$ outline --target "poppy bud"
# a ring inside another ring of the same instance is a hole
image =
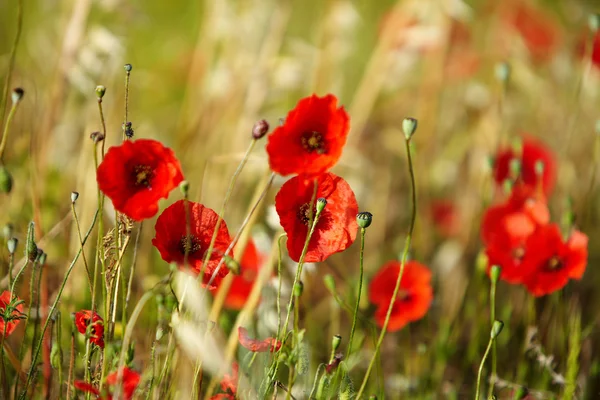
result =
[[[105,138],[103,133],[96,131],[97,132],[92,132],[90,135],[90,137],[95,144],[99,143],[105,139],[103,138]]]
[[[316,210],[317,216],[320,215],[323,210],[327,204],[327,200],[324,198],[318,198],[317,201],[316,206]]]
[[[252,137],[256,140],[260,139],[266,135],[269,129],[269,125],[267,121],[263,119],[256,122],[253,127],[252,132]]]
[[[506,62],[502,62],[498,64],[497,64],[495,68],[495,75],[497,80],[501,82],[507,82],[510,77],[511,73],[511,69],[510,65]]]
[[[298,298],[299,297],[302,295],[304,286],[302,282],[300,280],[294,287],[293,294],[294,292],[294,297]]]
[[[50,358],[52,367],[57,370],[62,364],[63,358],[62,351],[60,347],[57,342],[54,342],[52,346]]]
[[[501,269],[498,265],[495,265],[491,267],[490,272],[490,277],[492,281],[492,282],[496,283],[500,277]]]
[[[510,179],[506,179],[503,183],[503,187],[504,191],[506,194],[510,194],[512,191],[513,187],[513,183]]]
[[[296,370],[297,374],[301,376],[308,372],[310,364],[307,346],[305,343],[301,342],[298,346],[298,355],[296,365]]]
[[[510,172],[510,176],[514,179],[516,179],[521,173],[521,169],[522,165],[520,160],[515,158],[515,159],[510,160],[509,167]]]
[[[30,222],[27,234],[27,238],[25,251],[25,255],[29,260],[29,261],[33,262],[37,259],[38,255],[38,249],[36,244],[34,240],[34,223]]]
[[[13,184],[13,180],[12,176],[8,170],[3,166],[4,165],[0,166],[0,192],[6,193],[7,194],[11,192]]]
[[[11,223],[7,223],[3,228],[3,234],[6,239],[11,238],[13,235],[14,228],[12,224]]]
[[[415,132],[417,128],[418,122],[416,119],[412,118],[405,118],[402,123],[402,127],[406,140],[410,140],[412,136]]]
[[[11,99],[13,103],[14,104],[18,103],[23,97],[24,95],[24,90],[21,88],[14,88],[11,95]]]
[[[369,212],[361,212],[357,214],[357,223],[359,227],[364,229],[370,226],[372,221],[372,214]]]
[[[15,254],[18,243],[18,239],[13,237],[8,240],[7,243],[8,250],[11,255],[14,255],[14,252]]]
[[[102,85],[98,85],[95,90],[98,100],[101,100],[105,94],[106,90],[106,87]]]
[[[342,337],[339,335],[334,335],[332,339],[332,346],[333,352],[337,351],[341,343]]]
[[[496,339],[501,332],[503,328],[504,324],[502,321],[497,320],[495,321],[494,321],[490,335],[492,339]]]
[[[74,204],[77,200],[79,196],[79,193],[75,191],[74,190],[71,194],[71,202]]]
[[[186,198],[188,197],[189,190],[189,186],[190,186],[188,181],[184,180],[179,185],[180,190],[183,196]]]
[[[124,65],[124,68],[127,73],[130,73],[132,70],[132,65],[128,63]]]
[[[336,286],[335,281],[332,275],[331,274],[327,274],[323,279],[326,287],[330,292],[335,293],[336,289]]]
[[[598,32],[600,28],[600,15],[596,13],[594,13],[589,15],[588,20],[588,25],[591,31],[594,33]]]

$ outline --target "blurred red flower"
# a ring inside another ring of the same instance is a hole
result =
[[[269,163],[272,170],[281,175],[296,174],[314,176],[325,172],[334,166],[340,157],[349,131],[349,117],[343,107],[337,108],[337,98],[330,94],[324,97],[311,96],[300,100],[294,109],[289,112],[283,125],[277,127],[269,137],[266,148],[269,158]]]
[[[308,246],[305,262],[321,262],[333,254],[345,250],[354,242],[358,229],[356,218],[358,211],[358,205],[353,191],[344,179],[331,173],[326,173],[317,177],[318,186],[316,198],[323,198],[327,200],[327,204],[321,214]],[[276,210],[279,216],[281,224],[287,235],[287,247],[289,255],[294,261],[298,262],[304,246],[309,228],[310,205],[314,191],[314,180],[296,176],[289,180],[282,186],[275,199]],[[313,206],[313,216],[316,212],[316,207]]]
[[[556,161],[551,151],[539,141],[525,136],[522,141],[521,151],[517,151],[513,148],[501,149],[496,157],[493,174],[495,180],[498,185],[502,185],[507,180],[514,180],[515,185],[524,184],[539,188],[539,184],[546,195],[550,194],[554,186],[556,179]],[[520,164],[520,171],[519,175],[515,177],[511,176],[511,162],[516,159]],[[541,181],[536,170],[536,163],[541,162],[543,166],[543,173]]]
[[[183,181],[183,177],[180,165],[172,150],[164,147],[160,142],[148,139],[140,139],[133,141],[124,141],[121,145],[110,148],[98,168],[97,173],[97,180],[100,190],[111,199],[116,210],[137,221],[152,217],[158,212],[158,201],[162,198],[167,198],[170,191]]]
[[[221,389],[224,393],[211,396],[210,400],[235,400],[237,391],[237,386],[239,369],[239,365],[234,362],[232,366],[232,374],[230,375],[226,374],[220,383]]]
[[[452,237],[458,234],[463,223],[456,206],[453,201],[439,199],[432,202],[430,210],[433,222],[438,232],[445,237]]]
[[[90,342],[95,344],[101,348],[104,348],[104,331],[103,320],[97,313],[90,310],[83,310],[75,313],[75,324],[77,328],[80,333],[85,335],[87,327],[91,322],[92,326],[90,336]]]
[[[431,272],[427,267],[415,261],[407,261],[405,267],[396,301],[393,306],[391,315],[387,330],[393,332],[402,329],[407,323],[419,320],[427,313],[433,298],[433,291],[430,283],[431,279]],[[394,260],[385,263],[372,280],[369,286],[369,301],[377,307],[374,317],[378,326],[383,327],[386,316],[400,270],[401,262]]]
[[[252,352],[273,352],[279,350],[282,344],[280,341],[272,337],[267,338],[263,340],[259,340],[250,338],[246,329],[240,326],[238,329],[239,340],[241,345]]]
[[[257,249],[253,241],[251,240],[248,242],[240,263],[240,275],[234,276],[228,293],[224,302],[224,306],[230,309],[239,310],[243,307],[252,289],[257,274],[264,263],[264,259]]]
[[[188,253],[187,264],[196,274],[200,273],[205,255],[209,247],[218,218],[217,213],[201,204],[187,201],[189,214],[190,232],[188,237],[186,225],[186,215],[185,206],[186,200],[179,200],[164,210],[157,220],[155,227],[155,236],[151,242],[159,251],[163,260],[169,263],[175,263],[183,268],[186,249]],[[217,234],[212,253],[204,270],[203,282],[207,284],[231,241],[226,222],[222,220]],[[223,265],[217,274],[211,288],[218,286],[220,280],[226,276],[229,271],[227,267]]]
[[[600,68],[600,33],[596,33],[591,44],[592,47],[590,56],[592,64],[597,68]],[[589,39],[589,33],[584,33],[586,34],[582,34],[577,43],[576,48],[576,55],[582,58],[586,57],[586,43]]]
[[[118,397],[127,400],[132,399],[140,380],[140,374],[132,370],[127,367],[123,367],[122,372],[122,383],[121,388],[123,397]],[[91,384],[84,381],[75,380],[74,384],[75,388],[87,393],[90,393],[101,399],[110,400],[113,398],[113,394],[109,393],[102,397],[100,391]],[[118,377],[118,371],[115,371],[106,377],[106,383],[111,386],[116,386]]]
[[[0,317],[0,336],[6,333],[7,338],[15,329],[23,317],[23,304],[21,303],[15,306],[21,300],[15,295],[11,300],[11,291],[5,290],[0,296],[0,314],[11,313],[6,318],[7,322],[5,323],[5,316]],[[3,332],[5,328],[7,332]]]
[[[559,226],[555,224],[548,224],[537,229],[527,240],[525,257],[522,262],[522,267],[526,272],[524,283],[530,293],[537,297],[549,294],[564,287],[570,278],[580,280],[586,270],[588,251],[588,236],[576,230],[572,231],[566,241],[562,237]]]

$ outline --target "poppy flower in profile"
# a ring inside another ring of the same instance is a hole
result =
[[[354,194],[348,183],[342,178],[331,173],[325,173],[316,178],[318,186],[316,198],[324,198],[327,202],[316,224],[314,232],[310,240],[304,262],[322,262],[332,254],[343,251],[353,243],[358,231],[356,216],[358,212],[358,205]],[[292,260],[299,262],[309,229],[311,211],[310,207],[314,191],[314,180],[298,176],[289,180],[282,186],[275,199],[275,205],[281,224],[287,235],[287,249]],[[316,215],[316,207],[313,205],[312,215]]]
[[[527,137],[523,139],[521,149],[507,148],[500,150],[496,157],[493,174],[495,180],[498,185],[503,185],[505,181],[509,180],[513,181],[515,185],[522,184],[533,186],[535,188],[541,188],[546,195],[550,194],[554,186],[556,179],[556,161],[554,156],[550,150],[540,142],[534,139]],[[517,162],[518,166],[517,176],[513,176],[514,172],[510,165]],[[542,177],[539,176],[538,164],[543,166]]]
[[[163,260],[169,263],[175,263],[181,267],[185,265],[185,257],[187,251],[187,264],[197,275],[201,271],[206,252],[209,248],[218,218],[218,214],[211,209],[195,202],[187,201],[189,214],[190,230],[188,235],[186,225],[186,213],[185,208],[186,200],[179,200],[164,210],[158,218],[155,227],[155,236],[152,240],[152,244],[157,248]],[[203,283],[208,283],[218,264],[231,242],[231,238],[224,219],[220,224],[212,252],[204,269]],[[228,269],[222,265],[213,282],[216,287],[222,279],[229,273]]]
[[[238,329],[239,340],[241,345],[252,352],[273,352],[278,351],[282,344],[280,341],[272,337],[267,338],[263,340],[259,340],[250,338],[246,329],[240,326]]]
[[[428,311],[433,298],[433,291],[431,285],[431,272],[427,267],[415,261],[406,261],[399,291],[393,307],[387,330],[391,332],[400,330],[408,323],[421,319]],[[369,286],[369,301],[377,307],[374,317],[378,326],[383,327],[386,316],[400,270],[401,265],[399,261],[394,260],[386,263],[373,278]]]
[[[275,172],[283,176],[293,174],[313,176],[318,175],[327,171],[334,166],[340,157],[349,131],[349,117],[343,107],[337,107],[337,98],[330,94],[324,97],[318,97],[314,95],[301,99],[293,110],[289,112],[283,125],[279,126],[269,135],[266,150],[268,154],[270,167]]]
[[[209,400],[235,400],[236,398],[238,377],[239,371],[239,365],[234,362],[232,366],[232,375],[225,374],[221,382],[220,383],[221,389],[224,393],[214,395]]]
[[[92,324],[90,336],[90,342],[95,344],[101,348],[104,348],[104,329],[103,320],[97,313],[90,310],[83,310],[75,313],[75,324],[77,328],[80,333],[85,335],[88,325]]]
[[[13,295],[11,300],[11,291],[5,290],[0,296],[0,336],[5,333],[7,337],[14,331],[23,317],[23,304],[17,296]]]
[[[123,367],[122,372],[122,380],[121,389],[123,398],[126,400],[131,400],[140,381],[140,374],[132,370],[127,367]],[[89,383],[84,381],[76,380],[74,383],[75,388],[86,393],[90,393],[96,396],[98,399],[109,400],[113,398],[113,394],[110,392],[103,396],[101,392],[96,387]],[[115,371],[106,377],[106,382],[108,385],[113,387],[117,385],[118,371]]]
[[[555,224],[549,224],[536,230],[527,240],[525,256],[522,263],[522,267],[526,272],[526,278],[523,282],[530,293],[537,297],[549,294],[564,287],[570,279],[581,279],[586,269],[588,252],[588,236],[576,230],[572,231],[565,242],[561,234],[559,226]]]
[[[158,141],[147,139],[139,139],[134,141],[126,140],[120,146],[110,147],[97,171],[97,180],[100,190],[111,199],[116,210],[137,221],[152,217],[158,212],[158,201],[162,198],[167,198],[170,191],[179,185],[183,180],[183,176],[179,162],[171,149],[165,147]]]
[[[224,302],[224,306],[230,309],[236,310],[240,310],[244,305],[249,296],[255,281],[257,275],[264,262],[264,258],[258,251],[253,241],[251,240],[248,242],[240,263],[240,275],[236,275],[234,276],[228,293]]]

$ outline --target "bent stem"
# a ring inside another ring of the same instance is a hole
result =
[[[492,370],[489,383],[488,394],[488,398],[491,398],[495,386],[495,382],[497,378],[497,349],[496,342],[494,339],[492,346]],[[496,287],[497,279],[491,279],[490,296],[490,314],[492,325],[492,327],[496,318],[496,314],[495,310],[496,308],[495,303],[496,291]]]
[[[352,349],[352,344],[356,326],[361,296],[363,280],[364,264],[364,249],[366,228],[361,228],[361,235],[360,258],[360,268],[358,290],[356,304],[354,312],[352,325],[347,349],[347,353],[346,360],[350,357]]]
[[[361,398],[378,355],[390,320],[393,307],[396,301],[405,267],[412,238],[416,217],[417,208],[416,197],[416,189],[414,172],[410,146],[410,137],[405,140],[407,154],[407,158],[411,184],[412,198],[412,211],[409,229],[405,242],[405,244],[401,259],[401,264],[399,273],[394,290],[388,308],[383,326],[376,345],[375,351],[372,357],[359,390],[356,397],[357,399]]]

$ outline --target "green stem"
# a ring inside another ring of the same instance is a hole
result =
[[[381,347],[384,338],[387,331],[387,327],[390,320],[393,307],[396,301],[405,267],[413,233],[415,224],[417,210],[416,193],[416,188],[415,179],[410,146],[410,138],[407,138],[405,142],[406,146],[408,166],[410,175],[412,198],[412,210],[409,231],[406,238],[404,248],[401,259],[401,264],[399,273],[394,290],[389,305],[384,323],[376,345],[375,351],[371,359],[360,388],[357,394],[356,398],[359,399],[364,391],[372,369],[374,365]]]
[[[20,102],[21,101],[17,101],[12,104],[10,111],[5,124],[2,139],[0,143],[0,164],[4,164],[3,163],[4,152],[6,147],[9,130],[11,123]]]
[[[18,0],[17,5],[17,17],[16,32],[12,47],[8,65],[7,75],[6,76],[3,94],[1,101],[0,108],[1,115],[0,122],[4,120],[5,112],[5,107],[8,97],[12,75],[14,68],[16,56],[16,52],[18,47],[22,31],[23,21],[23,0]],[[3,153],[0,150],[0,160]],[[3,142],[5,140],[3,136]]]
[[[497,377],[497,349],[496,342],[494,339],[492,346],[492,373],[491,373],[488,391],[488,398],[491,398],[494,388]],[[497,283],[495,279],[491,279],[490,296],[490,314],[492,325],[492,327],[496,318],[496,307],[495,303],[496,293],[496,287]]]
[[[352,344],[356,326],[361,296],[363,280],[364,264],[364,252],[365,238],[366,228],[361,228],[361,234],[360,257],[360,266],[359,281],[357,298],[354,312],[352,325],[348,345],[346,359],[350,357],[352,350]]]
[[[79,220],[75,208],[75,204],[73,201],[71,204],[71,209],[72,213],[76,226],[79,241],[79,245],[81,246],[82,253],[82,257],[86,271],[86,274],[88,281],[90,292],[90,296],[93,289],[92,283],[91,272],[89,268],[82,241],[82,237]]]
[[[315,376],[313,385],[310,393],[308,398],[309,400],[314,398],[315,391],[316,391],[319,380],[319,375],[321,371],[325,366],[325,364],[321,363],[317,369]]]
[[[489,342],[479,367],[477,380],[476,387],[476,391],[475,400],[479,400],[480,394],[480,387],[483,369],[485,361],[488,355],[494,341],[494,339],[490,338]]]

